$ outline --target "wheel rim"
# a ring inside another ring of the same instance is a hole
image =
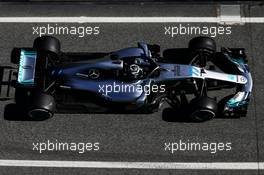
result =
[[[192,118],[196,121],[204,121],[209,120],[215,117],[215,113],[213,111],[205,109],[201,109],[203,110],[198,110],[194,112],[191,114]]]
[[[42,120],[52,117],[52,113],[47,110],[38,108],[36,109],[34,109],[30,110],[28,114],[30,118],[40,120]]]

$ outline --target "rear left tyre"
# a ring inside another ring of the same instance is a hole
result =
[[[21,49],[19,48],[13,48],[13,50],[11,52],[11,63],[15,64],[19,64],[20,59],[20,55]]]
[[[48,52],[58,55],[60,54],[60,49],[61,47],[60,42],[57,38],[50,36],[41,36],[43,37],[39,37],[35,39],[33,44],[33,48],[37,50],[42,51]]]

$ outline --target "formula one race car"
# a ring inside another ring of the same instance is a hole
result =
[[[246,114],[252,88],[252,79],[249,70],[244,49],[238,48],[221,48],[220,52],[216,52],[216,45],[213,39],[206,37],[197,37],[190,40],[188,48],[176,48],[164,50],[162,58],[160,54],[160,46],[141,43],[136,47],[126,48],[108,53],[65,53],[60,50],[60,43],[58,39],[50,36],[36,37],[32,48],[14,48],[11,55],[11,61],[17,67],[1,67],[3,69],[11,68],[8,82],[2,81],[2,85],[9,85],[15,88],[15,104],[33,120],[43,120],[52,117],[54,113],[64,111],[82,113],[151,113],[157,111],[165,100],[173,109],[184,109],[186,117],[192,121],[197,122],[205,121],[220,115],[228,117],[240,117]],[[209,91],[228,89],[224,91],[225,97],[218,101],[216,97],[210,97]]]

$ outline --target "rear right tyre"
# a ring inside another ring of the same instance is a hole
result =
[[[31,97],[30,103],[28,109],[28,115],[31,119],[36,120],[45,120],[52,117],[54,113],[56,104],[54,99],[51,95],[40,92],[34,92]]]
[[[31,93],[29,89],[21,87],[17,87],[15,91],[15,100],[16,104],[20,105],[21,106],[25,106],[27,105],[29,100],[30,94]]]

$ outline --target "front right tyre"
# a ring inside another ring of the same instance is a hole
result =
[[[218,110],[218,106],[216,100],[213,99],[206,96],[201,96],[203,97],[197,97],[192,100],[189,105],[190,109],[191,109],[190,112],[189,117],[192,122],[204,122],[213,119],[217,114]]]

